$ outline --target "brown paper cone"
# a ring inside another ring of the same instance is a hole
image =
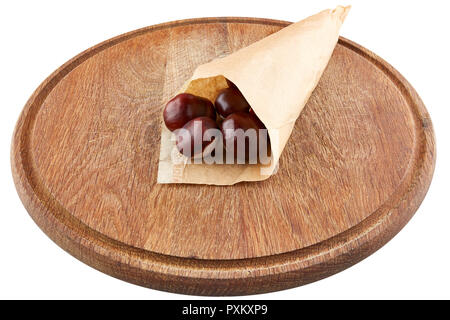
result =
[[[238,87],[268,130],[271,144],[272,158],[270,165],[208,164],[195,164],[187,163],[187,159],[177,153],[171,132],[162,124],[160,159],[158,173],[158,183],[182,183],[224,185],[231,185],[241,181],[255,181],[267,179],[276,170],[279,158],[290,136],[296,120],[318,82],[331,56],[339,36],[339,30],[350,8],[340,6],[333,10],[326,10],[283,29],[230,55],[199,66],[181,91],[200,95],[202,86],[208,87],[203,96],[213,100],[214,93],[211,88],[221,89],[224,85],[224,77],[216,77],[221,75],[230,80]]]

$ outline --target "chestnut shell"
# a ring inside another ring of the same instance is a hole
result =
[[[207,99],[187,93],[181,93],[176,96],[167,103],[163,112],[163,116],[166,127],[171,131],[181,128],[192,119],[200,117],[208,117],[214,120],[216,119],[216,113],[212,102]]]

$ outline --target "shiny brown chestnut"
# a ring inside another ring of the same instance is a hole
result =
[[[216,113],[212,102],[207,99],[187,93],[181,93],[176,96],[167,103],[163,112],[163,116],[166,127],[171,131],[181,128],[192,119],[200,117],[208,117],[215,121],[216,117]]]
[[[191,120],[185,124],[182,128],[175,131],[176,139],[176,145],[180,153],[189,158],[209,155],[214,148],[215,143],[218,143],[215,141],[214,132],[208,129],[218,129],[217,123],[209,117],[198,117]]]
[[[260,125],[256,116],[250,114],[245,112],[235,112],[230,115],[222,122],[221,129],[224,145],[227,153],[227,157],[231,156],[235,159],[240,160],[240,162],[246,162],[255,163],[260,160],[259,149],[260,145],[265,145],[268,153],[268,141],[267,132],[260,134],[260,129],[266,129]],[[262,138],[265,141],[261,141]]]
[[[217,111],[221,116],[225,118],[231,114],[237,112],[246,112],[250,109],[250,105],[240,91],[235,87],[228,87],[230,88],[223,89],[218,95],[214,103]]]

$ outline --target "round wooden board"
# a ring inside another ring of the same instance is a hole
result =
[[[12,170],[18,192],[28,212],[47,235],[68,252],[93,267],[120,279],[156,289],[199,295],[239,295],[267,292],[302,285],[334,274],[362,260],[390,240],[410,219],[424,198],[432,177],[435,159],[435,148],[432,124],[424,106],[414,89],[397,71],[370,51],[344,38],[340,39],[328,67],[298,121],[281,159],[279,172],[266,181],[222,187],[198,185],[156,185],[160,138],[160,115],[164,104],[190,76],[195,67],[218,56],[232,52],[272,33],[289,24],[281,21],[249,18],[207,18],[172,22],[145,28],[116,37],[85,51],[62,66],[39,87],[28,101],[18,121],[12,143]]]

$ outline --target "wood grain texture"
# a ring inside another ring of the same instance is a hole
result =
[[[278,173],[266,181],[228,186],[156,185],[159,149],[160,115],[164,104],[190,76],[195,67],[214,58],[237,50],[286,26],[288,22],[251,18],[207,18],[173,22],[144,28],[114,38],[85,51],[62,66],[43,82],[28,101],[18,121],[13,138],[11,157],[13,175],[19,195],[31,216],[44,232],[66,251],[93,267],[120,279],[156,289],[199,295],[238,295],[267,292],[302,285],[336,273],[367,257],[393,237],[410,219],[422,201],[431,181],[435,160],[434,136],[431,121],[423,104],[413,88],[397,71],[370,51],[344,38],[340,39],[328,67],[298,121],[281,159]]]

